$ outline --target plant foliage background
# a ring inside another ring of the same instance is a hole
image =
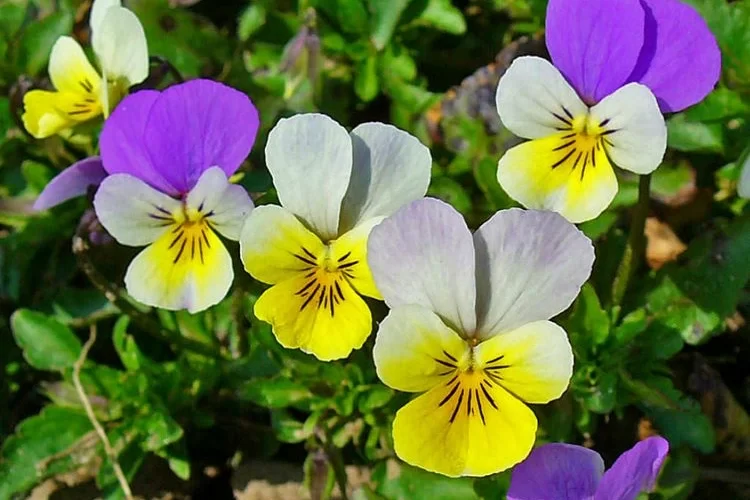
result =
[[[0,409],[0,499],[20,498],[50,478],[57,484],[94,481],[104,499],[123,495],[72,384],[72,372],[92,326],[99,336],[81,371],[81,380],[135,490],[152,484],[155,470],[183,493],[221,495],[234,469],[250,462],[264,475],[263,463],[289,462],[303,474],[307,496],[328,499],[337,481],[344,482],[345,465],[363,470],[369,481],[349,485],[349,497],[399,499],[501,499],[508,485],[508,473],[478,480],[442,478],[395,462],[390,435],[391,419],[408,398],[379,383],[371,359],[372,338],[346,361],[327,363],[278,346],[267,325],[254,319],[251,307],[263,289],[238,269],[233,292],[219,305],[199,315],[148,310],[128,300],[119,284],[134,250],[116,246],[92,217],[87,200],[78,199],[41,214],[30,210],[35,198],[53,175],[95,150],[97,130],[84,131],[72,139],[32,140],[19,125],[22,94],[31,87],[45,87],[47,57],[57,36],[71,33],[87,47],[88,0],[1,0],[0,5]],[[621,306],[612,307],[611,284],[623,252],[638,188],[636,179],[622,175],[618,198],[601,217],[581,227],[596,242],[597,260],[594,275],[571,310],[562,317],[575,351],[576,367],[570,389],[561,400],[535,409],[541,421],[539,440],[592,444],[610,462],[637,439],[658,431],[670,440],[672,451],[653,498],[750,498],[750,329],[744,322],[750,311],[750,208],[736,196],[736,180],[750,144],[750,0],[687,0],[703,14],[723,51],[723,78],[718,88],[701,104],[669,118],[669,151],[664,164],[653,175],[647,250]],[[164,86],[179,78],[210,77],[248,93],[260,110],[262,131],[240,179],[259,204],[276,200],[262,154],[267,132],[280,117],[319,109],[350,127],[365,121],[388,121],[416,135],[431,148],[434,160],[430,195],[451,202],[475,228],[496,211],[514,205],[495,180],[497,160],[515,140],[501,125],[493,101],[498,78],[515,55],[542,54],[545,0],[204,0],[188,7],[183,0],[132,0],[127,3],[144,24],[153,61],[148,85]],[[374,305],[375,319],[383,318],[386,306]],[[219,474],[204,475],[208,466]]]

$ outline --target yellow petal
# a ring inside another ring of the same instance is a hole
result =
[[[398,411],[393,424],[393,437],[396,454],[407,463],[448,476],[483,476],[503,471],[522,461],[531,451],[535,438],[537,423],[534,413],[522,402],[477,370],[455,375],[445,382],[413,400]]]
[[[312,264],[317,264],[318,257],[324,253],[325,247],[318,237],[310,231],[290,211],[278,206],[266,205],[255,208],[248,217],[243,227],[240,238],[240,255],[246,271],[256,279],[268,284],[275,284],[288,279],[296,277]]]
[[[587,136],[566,131],[549,137],[530,141],[510,149],[501,159],[498,166],[498,181],[508,194],[527,208],[552,210],[558,212],[572,222],[578,223],[595,218],[610,204],[618,189],[617,180],[605,150],[607,142],[606,136]]]
[[[343,358],[349,355],[352,350],[360,348],[370,334],[372,325],[370,309],[352,288],[342,273],[330,273],[323,269],[311,267],[309,271],[303,272],[272,287],[261,295],[254,308],[256,317],[271,324],[276,337],[281,344],[288,348],[298,348],[325,361]]]
[[[566,333],[561,327],[549,321],[536,321],[509,332],[500,334],[479,344],[475,349],[475,361],[480,366],[504,388],[528,403],[546,403],[560,397],[567,388],[572,375],[573,355]]]
[[[125,279],[127,290],[135,299],[145,304],[171,310],[186,309],[191,312],[201,311],[219,302],[226,296],[233,279],[232,261],[224,245],[204,221],[175,225],[158,239],[136,256],[129,266]]]
[[[22,120],[27,131],[34,137],[39,139],[49,137],[73,126],[76,122],[68,116],[58,110],[58,103],[59,93],[39,90],[31,90],[24,95],[24,111]]]
[[[470,357],[468,343],[454,331],[447,327],[435,313],[424,307],[415,304],[393,308],[379,326],[373,352],[374,361],[379,378],[387,385],[398,390],[412,392],[421,392],[431,389],[450,378],[455,370],[467,368]]]
[[[369,219],[330,243],[330,260],[340,263],[338,269],[347,269],[348,280],[358,293],[381,300],[383,299],[376,286],[367,262],[367,242],[371,229],[384,218],[381,217]]]
[[[80,45],[72,37],[65,36],[58,38],[50,53],[49,76],[56,90],[63,92],[81,94],[96,98],[101,84],[101,78],[89,61]]]

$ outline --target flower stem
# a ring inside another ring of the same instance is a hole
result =
[[[126,477],[118,461],[117,453],[113,448],[104,429],[95,414],[80,379],[80,374],[89,352],[96,340],[97,334],[96,325],[90,325],[90,331],[89,338],[83,347],[80,355],[73,367],[72,380],[77,394],[83,406],[87,416],[102,443],[103,447],[124,495],[127,500],[131,500],[134,498]]]
[[[638,201],[633,214],[627,245],[613,282],[611,300],[613,308],[621,305],[630,280],[644,253],[645,239],[644,231],[649,209],[651,174],[640,176]]]
[[[186,350],[214,359],[225,359],[219,348],[182,336],[176,331],[165,328],[150,316],[146,310],[140,309],[130,302],[121,288],[112,283],[100,273],[94,264],[89,253],[90,247],[88,240],[83,233],[85,225],[81,224],[73,239],[73,252],[78,260],[78,264],[95,287],[124,314],[126,314],[143,330],[159,340],[176,345]]]

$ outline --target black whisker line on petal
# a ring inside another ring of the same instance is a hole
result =
[[[496,357],[489,360],[485,363],[486,365],[490,365],[494,363],[503,359],[504,357],[504,355],[500,355]]]
[[[552,168],[553,170],[561,165],[567,161],[576,151],[576,149],[572,149],[574,150],[569,151],[563,158],[551,166],[551,170]]]
[[[497,410],[498,408],[494,400],[487,390],[483,385],[479,385],[485,397],[492,407],[496,409]]]
[[[445,397],[440,402],[438,406],[439,407],[441,407],[449,401],[454,395],[457,391],[460,385],[460,384],[457,383]]]
[[[572,126],[572,122],[556,113],[552,113],[554,117],[563,123],[567,126],[570,127]]]
[[[486,425],[485,416],[483,410],[482,402],[479,394],[479,390],[478,389],[474,389],[475,393],[475,397],[480,415],[483,425]]]
[[[170,249],[174,247],[180,239],[182,239],[184,232],[185,231],[180,231],[175,237],[168,247],[168,249]]]
[[[472,412],[473,414],[472,407],[472,401],[473,393],[471,389],[468,391],[467,406],[467,416],[471,416]]]
[[[456,367],[457,366],[451,363],[435,358],[433,358],[436,362],[444,366],[455,369]]]
[[[302,247],[303,252],[309,257],[315,261],[317,260],[317,257],[304,247]]]
[[[307,298],[301,306],[299,311],[303,311],[305,309],[315,296],[320,288],[320,284],[317,284],[317,285],[313,291]]]
[[[176,256],[173,261],[173,264],[176,264],[180,259],[183,253],[186,246],[187,240],[183,239],[179,250]]]
[[[453,356],[445,350],[443,350],[442,353],[453,362],[458,362],[458,360]]]
[[[561,106],[562,109],[566,116],[571,120],[575,119],[574,118],[574,117],[570,111],[565,106]]]
[[[450,418],[450,423],[453,423],[462,404],[463,399],[464,395],[464,390],[462,389],[459,395],[458,401]]]
[[[582,152],[579,152],[577,157],[573,165],[572,170],[575,170],[579,163],[583,154]]]
[[[344,255],[337,259],[338,262],[342,262],[346,260],[351,254],[351,251],[348,252],[344,254]]]
[[[360,262],[355,260],[338,266],[338,269],[341,270],[349,268],[359,263]]]

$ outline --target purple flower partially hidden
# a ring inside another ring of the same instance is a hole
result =
[[[102,165],[100,157],[89,157],[73,164],[49,182],[32,207],[38,211],[49,209],[68,200],[85,194],[90,186],[98,186],[107,175]]]
[[[557,500],[634,500],[642,491],[650,491],[654,488],[657,477],[669,450],[668,442],[659,436],[649,438],[640,442],[619,457],[610,469],[605,472],[602,459],[595,451],[579,446],[557,443],[544,445],[534,450],[527,459],[514,468],[507,500],[547,500],[553,498]]]
[[[547,11],[546,32],[547,46],[554,64],[589,105],[596,103],[628,83],[637,82],[647,86],[654,94],[663,112],[677,112],[701,101],[713,88],[718,81],[721,69],[721,55],[717,42],[698,12],[692,7],[677,0],[550,0]]]

